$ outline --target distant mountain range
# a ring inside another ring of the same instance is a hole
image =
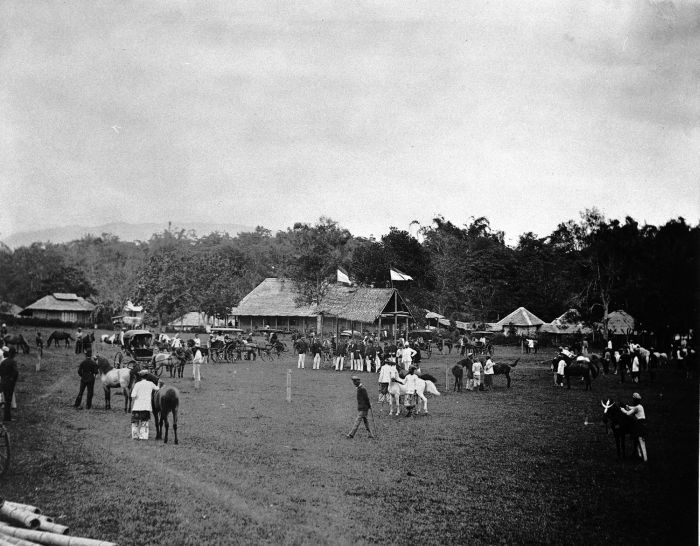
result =
[[[135,224],[120,222],[90,227],[74,225],[34,231],[17,232],[6,237],[0,243],[0,247],[4,244],[13,249],[23,246],[28,246],[35,242],[44,242],[63,243],[82,238],[86,235],[101,236],[104,232],[117,236],[122,241],[148,241],[153,234],[162,232],[168,228],[168,223],[141,223]],[[175,229],[194,230],[199,237],[214,232],[229,233],[232,237],[239,233],[254,231],[254,227],[237,224],[203,223],[185,223],[172,226]]]

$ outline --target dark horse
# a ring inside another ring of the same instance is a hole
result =
[[[47,347],[50,347],[52,342],[58,347],[60,341],[65,341],[65,347],[70,347],[71,343],[69,343],[75,339],[68,332],[62,331],[55,331],[50,334],[47,340]]]
[[[520,357],[511,364],[506,364],[502,363],[494,364],[493,371],[494,369],[494,375],[505,375],[507,380],[507,388],[510,388],[511,384],[510,372],[512,368],[513,368],[519,363]]]
[[[30,350],[30,346],[25,339],[22,334],[6,334],[3,338],[5,345],[10,346],[14,346],[18,348],[22,347],[21,348],[24,354],[28,354]]]
[[[179,402],[179,398],[180,394],[177,388],[162,384],[158,377],[150,373],[142,373],[144,378],[160,386],[159,390],[152,393],[152,402],[153,414],[156,427],[156,440],[163,438],[164,443],[168,442],[169,423],[168,419],[168,415],[172,413],[174,438],[174,444],[178,444],[177,426]],[[165,425],[165,433],[163,436],[163,425]]]
[[[565,358],[567,361],[567,365],[564,370],[564,375],[567,382],[567,388],[570,388],[570,377],[583,377],[585,384],[585,390],[592,390],[592,379],[596,378],[599,372],[598,357],[593,354],[590,360],[572,360]],[[560,357],[557,357],[557,363]]]
[[[634,418],[624,414],[617,403],[603,402],[601,399],[601,404],[604,409],[604,413],[603,420],[606,425],[606,430],[609,422],[612,429],[616,445],[617,454],[618,458],[625,459],[625,436],[633,434]]]

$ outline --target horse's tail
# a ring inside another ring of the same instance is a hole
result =
[[[517,359],[511,364],[510,365],[511,368],[515,367],[519,362],[520,360],[520,358]]]
[[[600,370],[598,365],[597,360],[592,360],[589,364],[589,368],[591,372],[592,377],[595,378],[598,376]]]
[[[433,382],[429,380],[426,380],[425,392],[438,396],[440,396],[440,394],[437,388]]]

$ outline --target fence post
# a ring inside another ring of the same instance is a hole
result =
[[[292,370],[288,369],[287,373],[286,392],[286,398],[287,402],[291,402],[291,378]]]
[[[41,362],[42,358],[41,349],[39,349],[39,351],[36,363],[35,364],[35,371],[38,372],[41,370]]]

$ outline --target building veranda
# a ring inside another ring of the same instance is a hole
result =
[[[292,280],[279,278],[267,278],[241,300],[238,306],[231,310],[238,327],[252,331],[270,329],[281,330],[289,332],[313,333],[328,336],[348,330],[361,332],[365,330],[376,332],[386,331],[390,338],[396,332],[408,329],[409,323],[414,321],[408,307],[397,290],[393,288],[373,288],[335,284],[329,285],[320,304],[306,304],[300,301],[296,283]]]

